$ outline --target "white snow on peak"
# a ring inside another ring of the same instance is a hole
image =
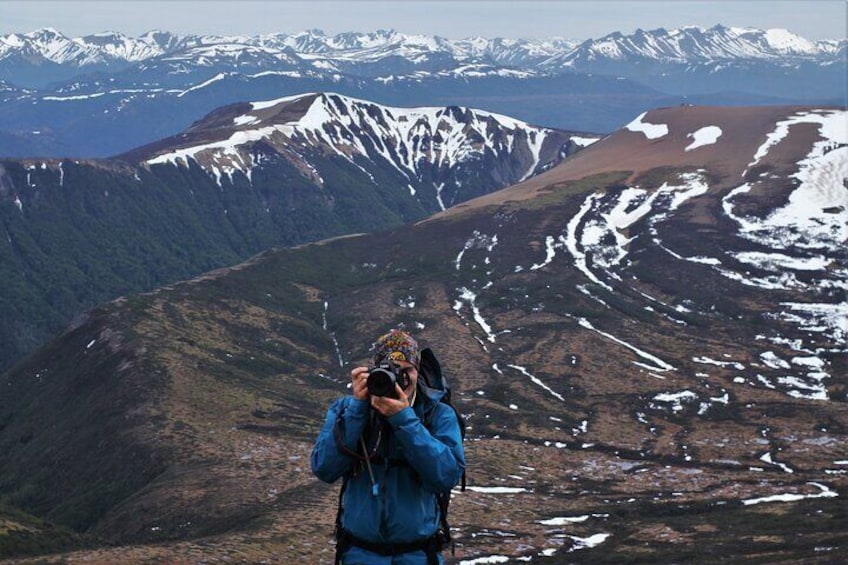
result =
[[[757,28],[746,27],[734,26],[727,28],[732,32],[737,35],[742,35],[760,32]],[[688,29],[694,29],[703,31],[703,28],[695,26],[688,26]]]
[[[634,120],[625,126],[625,129],[635,132],[641,132],[649,139],[658,139],[668,134],[669,130],[667,124],[654,124],[642,121],[647,112],[643,112]]]
[[[0,57],[12,51],[23,50],[29,56],[40,56],[54,63],[61,64],[71,64],[77,66],[106,63],[116,61],[137,62],[161,55],[165,52],[165,46],[158,42],[156,36],[146,35],[136,38],[130,38],[119,33],[108,32],[75,38],[69,38],[52,28],[44,28],[30,33],[0,36]]]
[[[304,94],[298,94],[265,101],[251,102],[251,106],[254,111],[262,110],[281,104],[289,102],[308,96],[313,95],[317,93],[308,93]]]
[[[688,26],[670,30],[638,31],[631,35],[614,34],[585,43],[560,38],[524,39],[471,37],[457,40],[418,34],[404,34],[389,29],[368,33],[345,32],[332,36],[312,30],[289,34],[264,34],[251,36],[175,35],[160,31],[150,32],[133,39],[118,33],[102,33],[71,39],[50,28],[30,33],[0,36],[0,57],[10,50],[27,51],[60,64],[67,63],[79,66],[112,61],[139,62],[158,57],[188,58],[202,54],[203,58],[213,57],[216,51],[238,57],[240,51],[262,53],[268,58],[291,61],[293,52],[299,60],[327,62],[332,65],[355,62],[378,62],[391,57],[403,57],[414,63],[428,62],[434,56],[455,61],[460,65],[478,65],[483,59],[505,68],[520,68],[551,61],[567,66],[574,64],[572,58],[588,52],[592,58],[605,56],[620,60],[635,56],[665,61],[717,60],[738,57],[773,59],[782,56],[814,58],[835,51],[838,40],[811,42],[784,29],[763,30],[737,27],[727,28],[719,26],[709,29]]]
[[[686,26],[670,30],[660,29],[649,31],[638,30],[634,33],[627,35],[616,32],[601,38],[588,40],[571,51],[553,56],[544,63],[548,67],[573,67],[582,63],[608,59],[619,63],[644,60],[683,64],[725,61],[733,59],[764,60],[811,60],[834,53],[833,47],[826,42],[811,42],[782,29],[762,30],[750,28],[716,26],[708,29],[697,26]]]
[[[706,145],[715,144],[718,139],[722,134],[722,130],[717,126],[707,126],[687,135],[688,137],[693,139],[692,143],[685,148],[687,152]]]
[[[791,54],[804,53],[815,53],[818,49],[816,44],[784,29],[777,28],[764,31],[765,42],[776,52]]]
[[[540,162],[541,149],[551,130],[528,125],[524,122],[497,113],[456,107],[426,107],[408,108],[390,107],[333,93],[319,94],[314,93],[251,103],[251,112],[234,118],[234,126],[242,128],[228,139],[193,147],[187,147],[150,159],[148,164],[195,160],[219,180],[222,175],[240,171],[247,176],[255,164],[253,156],[242,145],[273,136],[321,144],[358,166],[353,160],[353,154],[384,159],[411,181],[420,180],[424,167],[448,168],[489,151],[497,155],[510,155],[520,141],[530,152],[532,159],[520,178],[526,178],[534,173]],[[312,101],[301,117],[285,123],[255,128],[264,119],[254,113],[267,111],[275,106],[311,97]],[[221,79],[223,75],[217,75],[196,89]],[[304,171],[314,169],[309,163],[302,163]],[[371,143],[363,143],[363,137],[368,137]],[[495,122],[499,128],[490,127]]]
[[[602,138],[598,137],[572,136],[571,135],[570,140],[580,147],[586,147],[600,140]]]

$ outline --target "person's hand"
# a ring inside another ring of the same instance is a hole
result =
[[[396,382],[395,388],[398,398],[371,396],[371,406],[385,417],[389,417],[401,411],[410,405],[408,398],[404,392]]]
[[[353,397],[359,400],[367,400],[369,396],[367,385],[368,371],[367,367],[356,367],[351,371],[352,391]]]

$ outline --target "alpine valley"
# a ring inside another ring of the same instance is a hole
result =
[[[512,116],[526,122],[564,129],[609,133],[649,108],[684,103],[733,105],[790,104],[844,104],[848,96],[845,79],[848,69],[846,38],[814,42],[782,29],[761,30],[718,25],[710,28],[689,27],[618,33],[583,41],[468,38],[457,40],[383,30],[371,33],[346,33],[330,36],[318,30],[257,36],[196,36],[154,31],[135,38],[112,32],[70,39],[52,28],[0,36],[0,154],[9,157],[108,157],[178,133],[209,112],[228,104],[312,92],[335,92],[392,106],[467,106]]]
[[[109,160],[32,159],[0,161],[0,223],[5,233],[0,248],[0,279],[5,287],[0,300],[0,368],[5,368],[56,333],[88,308],[127,293],[143,291],[236,263],[272,246],[291,245],[362,231],[374,231],[415,221],[457,203],[517,183],[558,163],[564,157],[599,138],[529,125],[505,116],[459,107],[391,108],[334,94],[309,94],[261,102],[235,104],[210,113],[182,133]]]
[[[439,355],[467,422],[468,490],[454,492],[450,513],[457,547],[449,563],[838,563],[848,555],[848,306],[848,110],[823,106],[672,106],[640,113],[615,132],[558,161],[577,140],[563,132],[533,129],[499,116],[457,108],[399,110],[325,93],[218,109],[179,136],[105,162],[4,162],[4,208],[30,220],[75,193],[81,233],[98,242],[86,210],[123,209],[120,220],[151,228],[131,251],[141,253],[150,240],[166,246],[168,231],[196,223],[196,246],[225,241],[230,258],[272,239],[243,240],[235,225],[293,226],[315,237],[352,230],[359,215],[373,232],[266,250],[235,266],[103,304],[0,377],[0,550],[10,563],[333,563],[332,533],[338,487],[319,483],[309,472],[309,453],[329,401],[347,392],[348,370],[366,359],[372,338],[390,327],[404,326]],[[174,262],[218,259],[212,252],[179,254],[185,243],[173,247]],[[460,158],[468,142],[475,148],[485,167],[473,167]],[[146,198],[159,198],[164,221],[150,222]],[[215,221],[192,213],[202,201],[218,211]],[[271,170],[292,180],[284,188],[267,180]],[[483,186],[511,185],[493,193]],[[356,195],[344,190],[355,178]]]

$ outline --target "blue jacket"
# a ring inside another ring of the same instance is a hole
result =
[[[313,473],[323,481],[331,483],[344,476],[348,482],[343,497],[342,526],[356,537],[374,543],[407,543],[432,537],[440,526],[440,513],[435,494],[450,491],[460,479],[466,465],[457,416],[451,407],[439,401],[443,393],[420,384],[415,404],[388,418],[388,433],[383,433],[377,448],[377,459],[370,464],[380,493],[373,494],[370,474],[357,456],[362,454],[360,439],[371,417],[370,402],[348,396],[335,401],[329,408],[326,419],[312,452],[311,461]],[[377,432],[373,429],[365,441],[370,451],[375,445]]]

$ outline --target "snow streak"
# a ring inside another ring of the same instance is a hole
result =
[[[548,392],[553,396],[559,400],[564,402],[565,400],[562,395],[558,393],[552,389],[535,376],[528,371],[525,367],[511,364],[507,366],[521,373],[529,378],[533,383],[542,388]]]
[[[676,370],[675,367],[653,355],[643,351],[628,343],[608,333],[602,331],[594,327],[589,321],[584,318],[579,318],[578,322],[580,326],[595,332],[629,349],[644,359],[654,364],[654,367],[651,367],[652,370],[663,371]]]

